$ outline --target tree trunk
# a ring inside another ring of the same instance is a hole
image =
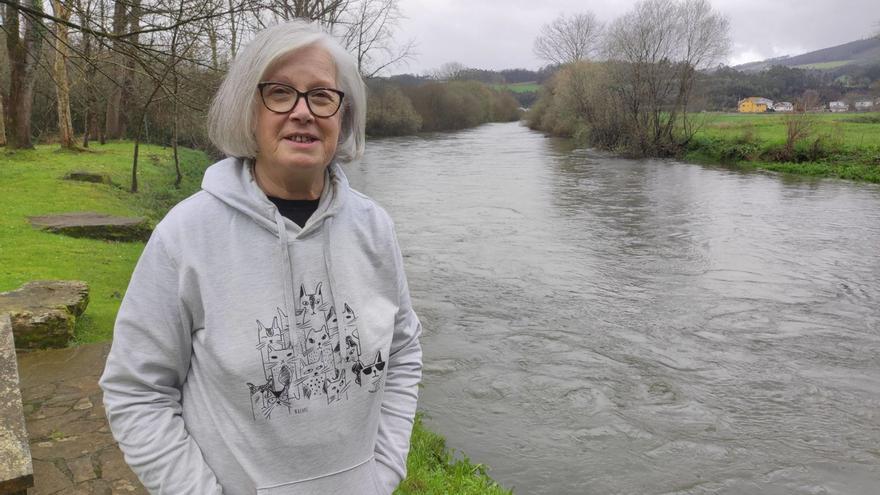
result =
[[[4,146],[7,144],[5,122],[6,117],[6,113],[4,110],[3,100],[5,99],[5,95],[0,95],[0,146]]]
[[[57,21],[55,25],[56,37],[56,54],[53,69],[56,86],[58,118],[59,141],[62,148],[67,149],[75,149],[70,104],[70,96],[68,78],[66,67],[68,35],[67,26]],[[59,0],[52,0],[54,15],[65,22],[70,18],[71,9]]]
[[[120,119],[120,114],[122,102],[122,81],[126,78],[125,58],[122,52],[123,45],[121,41],[114,38],[111,45],[112,49],[112,59],[115,63],[115,83],[112,87],[107,103],[105,121],[105,133],[111,139],[120,139],[123,134]],[[127,23],[127,14],[126,9],[127,3],[123,0],[115,0],[114,4],[113,25],[113,32],[117,37],[125,34]]]
[[[31,137],[31,118],[34,86],[39,54],[40,56],[43,36],[41,23],[31,17],[25,17],[24,38],[20,36],[19,0],[10,0],[6,7],[5,18],[6,38],[10,67],[10,89],[6,101],[11,104],[7,111],[7,127],[10,132],[7,144],[10,149],[34,148]],[[38,0],[29,0],[29,8],[42,11],[42,2]]]
[[[172,67],[173,87],[172,144],[176,176],[174,186],[179,189],[182,180],[182,176],[179,163],[178,144],[178,115],[179,107],[178,103],[179,81],[176,66],[176,58],[177,42],[176,44],[177,33],[175,33],[171,47],[171,62]]]

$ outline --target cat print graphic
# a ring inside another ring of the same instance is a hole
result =
[[[292,414],[308,410],[308,405],[319,401],[329,406],[347,399],[352,386],[376,393],[381,387],[385,363],[379,350],[370,364],[365,365],[361,360],[362,350],[356,312],[349,304],[344,302],[341,314],[323,296],[323,282],[318,282],[311,291],[301,284],[295,312],[294,328],[290,327],[289,316],[278,307],[269,326],[257,318],[257,343],[255,347],[262,363],[263,375],[260,379],[266,381],[262,384],[247,383],[254,420],[262,419],[271,420],[272,414],[280,411]],[[342,314],[341,325],[338,318]]]

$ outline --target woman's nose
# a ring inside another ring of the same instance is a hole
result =
[[[290,113],[290,118],[295,119],[293,120],[308,121],[313,117],[308,107],[307,100],[305,96],[300,96],[298,100],[293,108]]]

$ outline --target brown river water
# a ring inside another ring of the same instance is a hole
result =
[[[491,124],[461,132],[369,141],[365,159],[346,168],[353,185],[382,204],[395,219],[416,309],[423,321],[424,382],[420,402],[430,428],[447,437],[449,446],[490,468],[490,476],[518,494],[879,494],[880,482],[880,186],[843,181],[804,179],[658,160],[628,160],[571,145],[512,124]]]

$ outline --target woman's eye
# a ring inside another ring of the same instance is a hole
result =
[[[271,98],[278,99],[284,99],[290,97],[291,93],[289,89],[281,87],[274,87],[270,88],[269,95]]]

